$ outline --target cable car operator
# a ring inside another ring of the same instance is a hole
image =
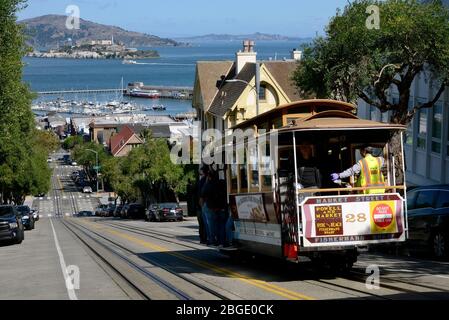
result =
[[[382,157],[377,157],[373,156],[374,150],[371,146],[365,146],[359,151],[363,158],[357,163],[352,167],[340,173],[332,173],[331,178],[334,182],[337,180],[347,178],[353,175],[359,175],[357,180],[356,187],[381,187],[383,188],[364,190],[363,193],[366,194],[372,194],[385,193],[385,180],[381,170],[385,163],[385,159]]]

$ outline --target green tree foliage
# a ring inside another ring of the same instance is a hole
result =
[[[438,100],[449,82],[449,10],[438,0],[432,0],[425,3],[415,0],[356,0],[347,5],[342,12],[338,11],[327,27],[325,37],[319,37],[311,44],[305,47],[303,59],[295,73],[294,79],[299,88],[307,95],[322,98],[332,98],[354,103],[359,97],[382,112],[391,111],[391,122],[404,124],[408,124],[419,109],[432,107]],[[409,109],[410,91],[412,83],[416,76],[423,72],[431,76],[435,91],[428,101]],[[376,5],[380,10],[380,28],[368,28],[366,24],[370,14],[366,9],[371,5]],[[394,103],[388,99],[388,92],[394,88],[399,94],[399,100]]]
[[[48,154],[52,152],[55,152],[60,146],[60,142],[58,138],[55,133],[51,131],[47,131],[35,130],[35,134],[33,136],[33,144],[42,147],[46,154]]]
[[[87,169],[93,168],[96,164],[96,156],[95,152],[99,153],[98,154],[98,161],[100,166],[106,159],[110,157],[110,156],[102,146],[94,142],[86,142],[88,143],[77,144],[73,147],[72,152],[72,156],[78,164],[83,166]],[[89,151],[91,150],[96,152]]]
[[[102,177],[104,182],[111,187],[124,202],[134,202],[141,198],[147,203],[151,201],[164,201],[170,198],[170,194],[174,195],[177,201],[179,195],[185,194],[189,178],[193,181],[194,173],[194,169],[189,167],[175,164],[171,162],[169,148],[165,139],[153,139],[150,131],[144,131],[141,136],[145,141],[143,145],[133,149],[126,157],[120,157],[116,158],[107,153],[102,146],[93,142],[83,143],[79,144],[75,142],[72,151],[72,157],[91,174],[96,174],[93,168],[96,163],[96,155],[91,150],[98,152],[99,161]]]
[[[76,136],[71,136],[65,139],[62,145],[64,149],[68,150],[72,150],[75,146],[82,144],[83,144],[83,138],[82,136],[74,135]]]
[[[115,191],[121,199],[127,202],[135,202],[140,196],[146,204],[151,201],[165,201],[172,195],[178,200],[180,195],[186,193],[187,186],[189,178],[193,179],[193,169],[189,169],[185,166],[173,164],[170,159],[170,152],[166,140],[162,139],[152,139],[150,131],[143,134],[146,142],[141,146],[133,149],[127,157],[119,158],[108,158],[104,163],[102,170],[103,176],[105,180]]]
[[[26,195],[36,192],[44,192],[48,191],[51,173],[46,162],[48,151],[54,147],[52,139],[45,134],[37,131],[34,126],[34,117],[31,110],[31,103],[34,96],[29,89],[22,81],[22,58],[28,49],[25,45],[21,27],[16,24],[16,12],[24,7],[25,2],[21,0],[0,0],[0,203],[22,203]]]

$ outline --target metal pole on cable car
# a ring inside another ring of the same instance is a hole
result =
[[[300,202],[299,204],[298,185],[298,176],[297,169],[298,171],[297,158],[296,138],[296,134],[294,130],[293,133],[293,140],[294,160],[294,168],[295,182],[294,191],[296,203],[297,224],[297,232],[298,230],[297,236],[298,244],[300,244],[301,243],[299,238],[301,233],[300,230],[300,223],[299,208]]]

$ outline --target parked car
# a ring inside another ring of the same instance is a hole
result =
[[[91,187],[89,186],[84,186],[83,189],[83,193],[91,193],[93,192]]]
[[[158,204],[154,204],[149,207],[147,216],[146,221],[183,221],[183,211],[181,207],[176,203],[162,203]]]
[[[70,155],[63,155],[63,160],[66,164],[70,164],[71,162]]]
[[[54,160],[50,157],[47,158],[47,163],[52,163],[53,161]]]
[[[117,205],[115,208],[114,212],[113,210],[113,217],[120,217],[120,214],[123,208],[123,205]]]
[[[145,208],[143,205],[137,203],[133,203],[128,206],[126,213],[126,218],[137,219],[146,219]]]
[[[106,216],[108,217],[112,217],[116,208],[116,205],[112,204],[110,204],[107,209],[106,212]]]
[[[104,213],[107,208],[107,205],[103,204],[99,205],[95,210],[95,216],[99,216],[102,217],[106,215]]]
[[[80,175],[78,171],[75,171],[71,173],[71,176],[72,180],[76,180],[77,176],[78,178],[79,176]]]
[[[16,209],[21,216],[22,218],[22,222],[26,230],[33,230],[35,227],[35,222],[33,214],[30,209],[29,206],[23,205],[21,206],[17,206]]]
[[[16,244],[20,244],[24,239],[24,227],[22,221],[22,216],[18,212],[13,206],[0,206],[0,240],[4,241],[5,240],[12,241]]]
[[[409,235],[407,243],[408,247],[413,251],[423,251],[433,254],[433,256],[440,259],[449,257],[449,185],[431,186],[419,187],[407,192],[408,223]]]
[[[31,212],[33,215],[33,217],[35,221],[39,221],[40,217],[39,211],[36,209],[32,209]]]
[[[73,161],[71,162],[71,166],[77,166],[77,162]]]
[[[87,210],[82,210],[84,211],[79,211],[78,213],[78,217],[90,217],[94,216],[94,212]]]

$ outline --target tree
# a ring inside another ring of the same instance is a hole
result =
[[[53,146],[50,138],[40,134],[34,127],[34,117],[31,110],[31,102],[34,97],[27,85],[22,82],[22,58],[29,49],[25,45],[21,27],[16,22],[16,12],[25,7],[25,1],[19,0],[0,0],[0,141],[0,203],[10,203],[21,204],[26,196],[35,192],[46,192],[49,187],[51,173],[46,162],[48,152]]]
[[[358,98],[362,99],[367,103],[376,107],[382,112],[391,111],[391,122],[407,125],[420,109],[433,107],[449,83],[449,9],[443,6],[441,1],[433,0],[423,3],[416,0],[388,0],[384,1],[368,0],[356,0],[346,6],[343,12],[338,11],[327,27],[325,37],[319,37],[310,45],[304,47],[304,57],[294,75],[294,79],[298,87],[306,94],[322,98],[329,97],[355,103]],[[411,85],[416,76],[423,72],[431,77],[435,89],[430,99],[424,103],[409,108]],[[380,29],[368,28],[366,24],[368,16],[366,8],[375,4],[380,10]],[[400,96],[397,102],[389,101],[388,92],[392,89],[396,89]]]
[[[76,136],[71,136],[65,139],[62,145],[64,149],[68,150],[72,150],[75,146],[82,144],[84,142],[82,136],[74,135]]]
[[[103,146],[94,142],[90,142],[79,144],[78,145],[76,141],[72,150],[72,156],[78,164],[83,166],[85,170],[91,179],[96,181],[100,178],[97,175],[97,170],[94,168],[97,164],[97,155],[94,153],[97,152],[98,156],[98,165],[100,166],[110,158],[111,158],[111,155],[107,153]]]
[[[135,202],[141,196],[145,205],[153,201],[164,201],[175,198],[179,202],[179,195],[185,194],[189,178],[193,180],[193,170],[189,167],[175,164],[171,162],[169,149],[166,140],[162,139],[153,139],[149,131],[143,133],[144,144],[132,150],[127,157],[119,158],[110,158],[105,161],[103,169],[103,175],[105,180],[125,202]]]
[[[58,138],[55,133],[51,132],[53,131],[34,130],[33,140],[33,145],[42,146],[46,154],[48,154],[55,151],[60,147],[60,143]]]

